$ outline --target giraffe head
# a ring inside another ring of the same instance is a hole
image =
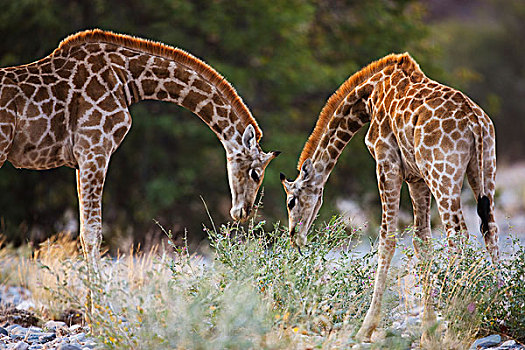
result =
[[[281,173],[281,181],[287,196],[287,207],[289,219],[289,231],[292,244],[300,248],[306,245],[307,239],[307,234],[322,204],[323,190],[323,184],[320,176],[316,172],[313,166],[310,157],[302,163],[299,175],[294,181],[286,180],[285,175]]]
[[[281,152],[277,151],[265,153],[261,148],[256,139],[256,135],[253,125],[248,125],[243,134],[242,139],[242,144],[239,151],[232,155],[227,157],[227,166],[229,182],[232,196],[232,207],[229,213],[233,219],[243,222],[250,218],[253,213],[253,207],[258,190],[263,180],[265,169],[271,160],[278,156]]]

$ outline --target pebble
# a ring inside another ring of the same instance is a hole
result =
[[[32,326],[28,328],[15,324],[6,324],[0,325],[0,348],[5,345],[6,349],[19,350],[46,350],[50,349],[63,350],[83,350],[94,349],[97,345],[89,335],[90,330],[89,326],[73,325],[69,328],[66,323],[59,321],[47,321],[42,328]],[[0,286],[0,306],[15,305],[20,309],[28,310],[35,307],[29,292],[26,288]],[[400,306],[391,316],[394,321],[392,325],[394,329],[401,331],[420,326],[422,307],[416,307],[406,312]],[[525,350],[524,346],[513,340],[503,342],[500,335],[495,334],[477,340],[471,345],[470,350],[484,349],[499,350],[517,349]],[[371,343],[354,344],[353,349],[369,349],[373,347]]]
[[[22,310],[27,310],[35,309],[35,305],[32,301],[26,300],[24,301],[23,301],[16,306],[17,309]]]
[[[2,345],[8,346],[5,349],[28,350],[60,349],[63,350],[87,350],[95,348],[97,344],[86,332],[90,328],[77,325],[69,327],[63,322],[50,321],[45,324],[43,328],[37,327],[32,327],[26,328],[19,325],[10,325],[6,327],[0,327],[0,348],[3,349]]]
[[[16,324],[10,325],[3,325],[6,327],[0,327],[0,349],[21,350],[48,350],[52,349],[69,350],[87,350],[94,349],[97,345],[94,340],[89,335],[89,327],[79,325],[75,325],[68,327],[64,322],[56,321],[47,321],[42,328],[33,326],[29,327],[24,327]]]
[[[18,350],[28,350],[30,345],[22,341],[21,341],[11,345],[13,345],[12,347],[8,347],[11,349]]]
[[[42,333],[44,334],[40,335],[38,339],[40,343],[46,343],[51,341],[55,339],[56,338],[56,334],[54,333]]]
[[[33,344],[35,345],[31,345],[28,350],[39,350],[44,349],[44,346],[39,344]]]
[[[82,348],[78,346],[70,344],[62,344],[57,347],[57,350],[82,350]]]
[[[492,347],[501,343],[501,336],[496,334],[494,335],[490,335],[490,336],[479,339],[476,340],[470,347],[471,350],[479,349],[488,348]]]
[[[0,328],[0,335],[8,335],[8,332],[5,328],[1,327]]]
[[[72,341],[82,342],[85,338],[85,334],[83,333],[78,333],[80,334],[73,335],[68,338]]]
[[[508,340],[504,342],[498,347],[503,348],[511,348],[517,345],[516,341],[514,340]]]
[[[67,328],[67,327],[66,323],[59,321],[49,321],[44,324],[44,329],[52,330],[55,331],[62,328]]]
[[[28,329],[17,325],[14,325],[19,327],[14,327],[10,330],[10,334],[13,335],[21,335],[25,336],[25,335],[28,331]]]
[[[83,331],[83,327],[81,325],[77,324],[73,325],[72,325],[69,330],[71,330],[69,331],[75,333],[80,331],[81,332]]]

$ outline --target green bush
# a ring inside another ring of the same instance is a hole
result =
[[[458,339],[469,339],[473,337],[497,333],[506,335],[520,341],[525,341],[524,326],[525,322],[525,248],[518,239],[510,238],[501,244],[500,250],[508,251],[503,254],[496,269],[492,263],[485,247],[472,238],[464,242],[457,252],[450,248],[448,244],[448,239],[443,237],[433,240],[433,256],[431,261],[427,263],[420,263],[415,272],[419,282],[423,287],[420,291],[428,290],[436,304],[438,312],[446,322],[447,336]]]
[[[370,301],[374,274],[371,262],[376,253],[375,249],[359,258],[352,248],[351,240],[358,231],[352,231],[350,237],[346,231],[346,225],[340,217],[334,217],[329,223],[311,235],[308,248],[301,256],[298,251],[290,246],[288,233],[276,224],[272,232],[265,232],[263,228],[264,222],[249,226],[247,231],[237,225],[222,225],[219,230],[207,230],[212,246],[215,250],[215,260],[229,270],[228,278],[241,281],[251,281],[277,314],[277,323],[286,326],[300,327],[302,331],[318,333],[328,330],[340,328],[347,318],[358,319],[363,316]]]
[[[349,230],[343,219],[336,217],[310,232],[308,248],[300,253],[290,246],[288,232],[277,224],[271,231],[264,231],[265,222],[254,220],[245,227],[238,224],[229,224],[205,229],[214,248],[208,259],[189,253],[187,245],[179,247],[170,242],[172,249],[111,259],[103,258],[99,279],[88,280],[84,263],[76,258],[45,266],[49,304],[56,309],[58,300],[67,308],[84,309],[86,302],[85,294],[78,291],[91,290],[95,307],[89,314],[94,332],[102,346],[112,349],[152,348],[159,349],[185,348],[208,349],[281,348],[304,347],[346,348],[355,343],[353,338],[370,304],[377,253],[373,244],[370,252],[358,252],[355,248],[360,230]],[[414,305],[403,304],[410,297],[420,305],[425,288],[430,289],[441,323],[434,330],[438,348],[462,348],[478,337],[497,332],[524,341],[523,326],[525,322],[525,248],[516,240],[507,242],[513,247],[510,253],[504,254],[497,270],[493,268],[483,247],[469,239],[458,254],[451,253],[445,237],[433,239],[433,258],[426,264],[403,263],[392,267],[383,304],[384,317],[374,348],[405,349],[418,343],[421,331],[417,322],[400,327],[392,320],[419,316],[409,316]],[[395,288],[399,279],[412,276],[416,286],[404,290]],[[414,253],[411,247],[401,248],[406,260],[412,260]],[[54,273],[57,283],[50,284],[49,272]]]

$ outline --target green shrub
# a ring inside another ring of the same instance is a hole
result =
[[[346,318],[357,319],[364,316],[365,307],[370,301],[374,271],[371,262],[376,253],[375,249],[359,258],[352,250],[351,239],[357,231],[352,231],[350,237],[346,231],[346,225],[342,219],[334,217],[327,225],[311,234],[308,249],[303,251],[304,255],[300,255],[298,251],[290,246],[288,233],[276,224],[272,232],[263,231],[264,222],[252,225],[246,231],[238,225],[222,225],[218,231],[207,230],[212,246],[215,250],[215,260],[227,269],[230,279],[242,281],[250,281],[272,307],[275,313],[276,325],[298,327],[304,332],[323,333],[323,331],[341,327]]]
[[[263,230],[266,223],[253,221],[245,227],[235,223],[206,229],[213,250],[208,259],[189,253],[187,246],[177,247],[170,242],[171,248],[145,253],[133,253],[113,259],[106,257],[102,259],[100,277],[89,280],[83,257],[64,258],[53,262],[54,250],[46,248],[39,256],[39,261],[31,260],[23,264],[30,273],[33,289],[44,288],[42,304],[59,312],[60,306],[87,310],[84,291],[91,290],[95,308],[88,313],[101,346],[112,349],[130,349],[149,348],[162,349],[185,348],[199,349],[290,348],[346,348],[355,343],[353,338],[370,304],[377,254],[373,244],[370,252],[360,253],[355,249],[359,229],[349,231],[343,219],[336,217],[310,233],[308,248],[300,253],[291,247],[287,231],[276,224],[271,232]],[[417,323],[406,323],[404,327],[394,324],[393,318],[408,320],[412,303],[402,303],[410,298],[421,305],[424,289],[430,289],[441,323],[435,330],[437,348],[463,348],[476,337],[492,333],[500,333],[522,341],[525,321],[525,248],[516,240],[507,242],[514,248],[503,256],[497,271],[492,267],[485,249],[470,239],[459,254],[451,254],[446,238],[432,239],[434,257],[427,264],[406,261],[392,267],[383,304],[384,317],[374,348],[404,349],[417,344],[421,331]],[[415,284],[412,288],[396,288],[397,282],[409,276]],[[412,260],[414,253],[411,247],[401,247],[405,260]],[[31,268],[31,262],[45,271],[38,273],[38,267]]]
[[[506,335],[520,341],[525,340],[525,247],[516,239],[509,238],[507,242],[500,243],[500,250],[509,252],[503,253],[497,268],[493,266],[485,247],[472,238],[465,241],[462,247],[456,252],[448,246],[448,240],[442,237],[433,240],[433,256],[431,261],[425,264],[421,262],[417,267],[415,272],[420,284],[424,287],[420,291],[428,289],[437,307],[438,312],[446,322],[446,333],[444,337],[467,340],[479,336],[497,333]]]

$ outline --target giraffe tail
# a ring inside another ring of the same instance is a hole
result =
[[[481,220],[480,230],[483,236],[489,232],[489,219],[491,203],[489,198],[486,194],[485,187],[485,181],[484,152],[484,138],[483,127],[478,117],[472,118],[471,128],[475,141],[475,146],[477,159],[479,179],[479,192],[477,200],[477,213]]]
[[[477,201],[477,212],[478,214],[481,219],[481,223],[480,230],[484,237],[489,230],[489,221],[490,205],[490,201],[488,197],[479,195]]]

